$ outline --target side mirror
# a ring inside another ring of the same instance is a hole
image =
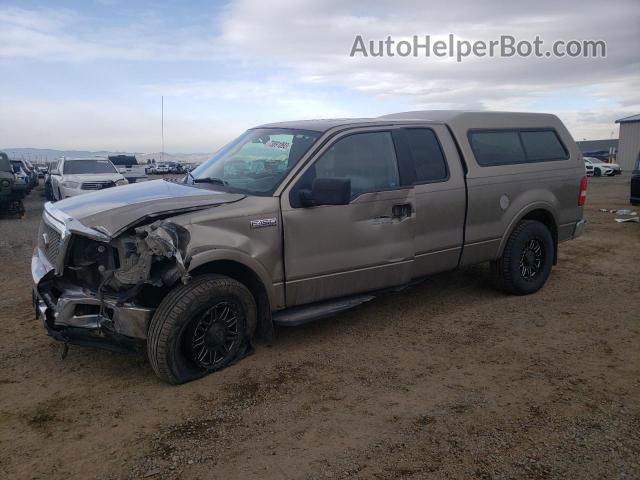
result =
[[[351,183],[350,179],[340,178],[315,178],[312,184],[312,191],[304,190],[300,191],[300,196],[303,206],[336,205],[345,205],[349,203],[351,195]]]

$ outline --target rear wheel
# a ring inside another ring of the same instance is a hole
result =
[[[249,333],[246,325],[254,325],[257,314],[255,301],[248,289],[241,283],[228,277],[217,275],[207,275],[196,278],[186,285],[182,285],[176,288],[162,301],[149,326],[147,350],[151,365],[158,377],[166,382],[174,384],[184,383],[221,369],[234,363],[245,355],[249,347]]]
[[[498,287],[511,293],[520,295],[533,293],[540,289],[546,282],[551,272],[554,253],[554,243],[551,233],[547,227],[539,221],[526,220],[519,223],[508,239],[502,257],[496,261],[492,262],[492,270]]]

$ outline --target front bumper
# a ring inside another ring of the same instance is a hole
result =
[[[55,275],[54,267],[50,264],[41,249],[37,246],[32,257],[31,268],[33,283],[33,304],[37,318],[41,318],[49,335],[58,340],[67,343],[104,348],[121,351],[137,350],[137,345],[146,340],[146,331],[154,310],[137,305],[129,301],[123,302],[116,298],[106,296],[102,298],[95,292],[67,282],[61,277]]]
[[[61,200],[63,199],[72,197],[85,194],[92,192],[88,190],[83,190],[79,188],[78,189],[74,189],[66,187],[60,186],[60,192],[62,197]]]

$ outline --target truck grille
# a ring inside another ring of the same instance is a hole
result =
[[[60,251],[62,238],[59,232],[43,221],[42,234],[42,240],[43,250],[47,259],[52,265],[56,265]]]
[[[99,190],[107,188],[115,187],[115,183],[112,181],[94,181],[92,182],[83,182],[81,186],[81,189],[86,190]]]

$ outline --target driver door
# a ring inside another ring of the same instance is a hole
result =
[[[391,129],[384,130],[360,129],[339,135],[329,144],[305,167],[282,197],[282,209],[284,233],[284,255],[286,278],[286,306],[298,305],[406,284],[412,277],[414,251],[413,247],[415,214],[412,186],[403,185],[396,156]],[[348,178],[351,182],[351,196],[347,205],[323,205],[308,207],[301,205],[300,191],[309,190],[315,178]]]

